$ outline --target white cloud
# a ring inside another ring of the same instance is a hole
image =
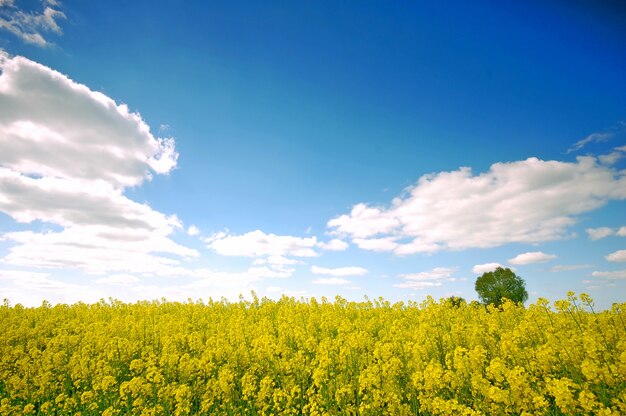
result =
[[[266,292],[269,294],[279,295],[282,296],[284,295],[290,297],[296,297],[296,298],[304,296],[307,294],[307,290],[289,290],[276,286],[271,286],[266,288]]]
[[[561,239],[569,236],[568,229],[576,223],[579,215],[602,207],[610,200],[626,200],[626,173],[601,164],[593,157],[578,157],[576,162],[544,161],[535,158],[509,163],[496,163],[485,173],[474,175],[469,167],[454,171],[423,175],[415,185],[407,189],[405,194],[393,199],[389,207],[372,207],[362,203],[355,205],[349,214],[345,214],[330,220],[327,225],[335,235],[351,237],[356,245],[365,250],[388,251],[396,254],[429,253],[439,250],[454,250],[495,247],[509,243],[535,243]]]
[[[58,23],[59,20],[65,19],[65,15],[59,8],[60,2],[48,0],[43,2],[43,10],[29,11],[21,10],[16,7],[14,0],[2,0],[0,3],[0,28],[10,32],[24,41],[41,47],[49,45],[49,42],[44,38],[44,34],[51,33],[59,35],[63,33]]]
[[[316,237],[303,238],[290,236],[284,236],[272,234],[267,234],[259,230],[255,230],[241,235],[231,235],[226,232],[221,232],[214,234],[207,239],[207,247],[222,255],[229,256],[259,257],[274,256],[315,257],[319,254],[314,250],[318,245]]]
[[[547,254],[542,252],[527,252],[518,255],[513,258],[508,260],[509,264],[520,265],[525,265],[535,263],[542,263],[547,262],[556,258],[556,255]]]
[[[444,282],[458,280],[452,276],[456,272],[457,268],[438,267],[428,271],[409,274],[403,274],[399,276],[404,280],[404,282],[392,285],[395,287],[421,290],[423,289],[441,286]]]
[[[336,277],[332,277],[330,278],[320,278],[312,281],[313,284],[324,285],[343,285],[347,284],[352,283],[352,282],[346,279]]]
[[[437,281],[409,281],[411,280],[401,283],[392,285],[395,286],[393,287],[421,290],[434,287],[438,287],[442,285],[442,283]]]
[[[74,303],[79,301],[88,302],[95,302],[104,297],[88,285],[70,283],[55,279],[50,274],[30,271],[0,270],[0,292],[3,298],[7,298],[13,303],[20,303],[26,306],[37,306],[41,304],[43,300],[47,300],[54,304],[59,303]]]
[[[610,254],[605,257],[606,260],[612,262],[626,262],[626,250],[620,250]]]
[[[346,250],[349,246],[349,244],[342,240],[338,239],[333,239],[326,243],[322,242],[319,243],[320,248],[321,248],[328,251],[342,251]]]
[[[611,236],[615,236],[626,237],[626,226],[624,226],[615,229],[608,227],[591,228],[585,229],[590,239],[595,241],[601,239]]]
[[[398,219],[383,208],[369,207],[365,204],[361,203],[353,207],[350,214],[345,214],[333,219],[328,222],[328,227],[332,228],[336,228],[338,232],[357,238],[365,238],[374,236],[378,234],[391,233],[401,225]]]
[[[179,245],[168,237],[172,233],[183,226],[175,215],[166,215],[126,197],[123,193],[127,187],[140,185],[154,174],[166,174],[175,167],[177,156],[172,139],[156,139],[141,117],[107,97],[71,80],[58,72],[22,57],[9,58],[5,53],[0,59],[0,210],[19,222],[28,224],[39,221],[61,227],[60,231],[41,232],[27,231],[5,233],[4,239],[13,243],[3,263],[31,267],[77,269],[90,273],[161,273],[183,274],[179,260],[165,256],[194,257],[199,256],[198,251]]]
[[[615,234],[614,230],[608,227],[601,227],[599,228],[589,228],[585,230],[587,233],[590,239],[594,241],[602,239],[611,236]]]
[[[368,273],[367,269],[360,267],[354,267],[326,268],[315,266],[311,266],[311,272],[315,274],[329,275],[337,277],[354,276],[362,276]]]
[[[626,279],[626,269],[622,270],[612,271],[593,271],[591,275],[591,276],[599,278],[612,279]]]
[[[492,263],[488,263],[475,265],[472,269],[472,273],[481,275],[484,273],[490,272],[495,270],[495,269],[499,267],[504,267],[499,263],[496,262]]]
[[[590,143],[596,143],[605,142],[614,136],[614,134],[610,132],[602,132],[598,133],[593,133],[575,143],[572,147],[567,150],[568,154],[572,152],[578,151]]]
[[[190,225],[187,230],[187,234],[191,236],[195,236],[199,234],[200,232],[200,230],[194,225]]]
[[[74,82],[62,74],[22,57],[5,58],[0,65],[0,143],[4,151],[0,154],[0,165],[25,175],[97,182],[103,182],[117,190],[130,186],[136,186],[151,177],[151,170],[157,173],[167,173],[175,167],[177,158],[173,140],[155,138],[147,125],[137,113],[131,113],[126,105],[118,105],[110,98],[85,86]]]
[[[127,274],[115,274],[104,278],[97,279],[94,283],[109,285],[123,286],[127,286],[138,282],[142,280],[135,276]]]
[[[557,265],[553,266],[550,270],[550,272],[563,272],[591,268],[595,266],[592,264],[575,264],[573,265]]]
[[[397,237],[386,237],[384,238],[370,238],[364,239],[360,238],[356,238],[351,241],[359,247],[364,250],[379,252],[393,251],[400,245],[396,243]]]

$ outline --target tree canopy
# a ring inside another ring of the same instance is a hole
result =
[[[483,275],[477,278],[475,285],[475,289],[481,301],[485,304],[493,304],[500,307],[505,298],[518,303],[523,303],[527,300],[528,296],[525,286],[525,281],[508,268],[497,267],[494,271],[483,273]]]

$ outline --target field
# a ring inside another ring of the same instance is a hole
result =
[[[510,414],[567,415],[578,414],[611,415],[626,414],[626,303],[605,311],[594,311],[592,299],[582,293],[579,299],[570,293],[566,299],[549,304],[544,298],[526,308],[506,302],[500,310],[473,303],[456,305],[447,300],[391,304],[383,299],[349,302],[343,299],[300,300],[284,297],[278,301],[265,299],[177,303],[162,301],[128,304],[113,300],[96,304],[52,305],[29,308],[5,303],[0,309],[0,415],[271,415],[447,415]]]

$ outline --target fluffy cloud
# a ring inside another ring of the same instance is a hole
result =
[[[495,263],[488,263],[476,265],[472,268],[472,273],[481,275],[484,273],[490,272],[495,270],[495,269],[499,267],[504,267],[499,263],[493,262]]]
[[[50,43],[44,38],[44,34],[51,32],[60,35],[62,31],[58,21],[66,17],[64,13],[59,9],[60,2],[55,0],[43,0],[43,9],[34,11],[26,11],[16,8],[14,0],[2,0],[0,3],[0,28],[9,31],[24,41],[42,47]]]
[[[578,157],[576,162],[544,161],[535,158],[509,163],[495,163],[488,172],[474,175],[470,168],[461,168],[455,171],[430,174],[421,177],[417,184],[407,189],[405,194],[395,198],[388,207],[373,207],[363,203],[355,205],[350,212],[330,220],[327,225],[335,235],[351,237],[356,245],[365,250],[388,251],[396,254],[429,253],[439,250],[453,250],[494,247],[513,242],[534,243],[561,239],[568,236],[568,228],[575,224],[579,215],[599,208],[609,201],[626,199],[626,173],[601,164],[593,157]]]
[[[608,279],[626,279],[626,269],[622,270],[612,271],[595,271],[590,274],[594,277]]]
[[[452,275],[458,269],[454,268],[438,267],[428,271],[410,274],[403,274],[399,276],[405,281],[402,283],[392,285],[395,287],[421,290],[423,289],[441,286],[444,282],[457,280]]]
[[[3,238],[14,243],[3,261],[8,264],[35,267],[79,269],[89,273],[114,273],[183,274],[178,260],[161,254],[183,257],[198,257],[197,251],[177,244],[168,236],[183,226],[175,215],[166,215],[126,197],[123,193],[127,187],[139,185],[154,174],[166,174],[175,167],[177,158],[173,140],[155,138],[141,117],[107,97],[71,80],[62,74],[22,57],[9,58],[5,53],[0,58],[0,143],[0,210],[21,223],[41,222],[58,226],[60,230],[42,232],[28,231],[4,233]]]
[[[542,263],[547,262],[558,257],[555,255],[548,254],[541,252],[527,252],[518,255],[513,258],[508,260],[509,264],[520,265],[525,265],[535,263]]]
[[[0,62],[0,138],[3,151],[0,155],[0,165],[17,172],[30,176],[103,182],[118,190],[130,186],[137,186],[151,176],[151,172],[166,173],[175,167],[177,156],[172,139],[154,139],[147,125],[138,114],[130,112],[126,105],[118,105],[106,96],[74,82],[62,74],[22,57],[9,58],[5,56]]]
[[[290,236],[284,236],[272,234],[267,234],[260,230],[256,230],[240,235],[232,235],[226,232],[221,232],[214,234],[206,239],[207,247],[222,255],[229,256],[261,257],[282,256],[305,257],[315,257],[319,255],[314,249],[319,246],[316,237],[305,238]]]
[[[351,283],[349,280],[341,278],[336,277],[333,277],[329,278],[320,278],[312,281],[313,284],[324,285],[343,285]]]
[[[330,268],[326,268],[315,266],[311,266],[311,272],[315,274],[329,275],[337,277],[354,276],[362,276],[368,273],[367,269],[360,267],[353,267]]]
[[[619,250],[608,255],[604,258],[608,261],[615,262],[626,262],[626,250]]]

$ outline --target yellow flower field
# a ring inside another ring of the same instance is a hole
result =
[[[358,415],[573,415],[626,415],[626,303],[598,313],[587,295],[581,294],[579,299],[570,293],[567,300],[556,301],[552,306],[542,299],[526,308],[508,302],[500,309],[467,303],[457,306],[446,300],[391,304],[383,299],[351,303],[343,299],[300,300],[284,297],[278,301],[263,299],[233,303],[222,301],[178,303],[159,301],[128,304],[117,301],[27,308],[5,304],[0,309],[0,415]]]

